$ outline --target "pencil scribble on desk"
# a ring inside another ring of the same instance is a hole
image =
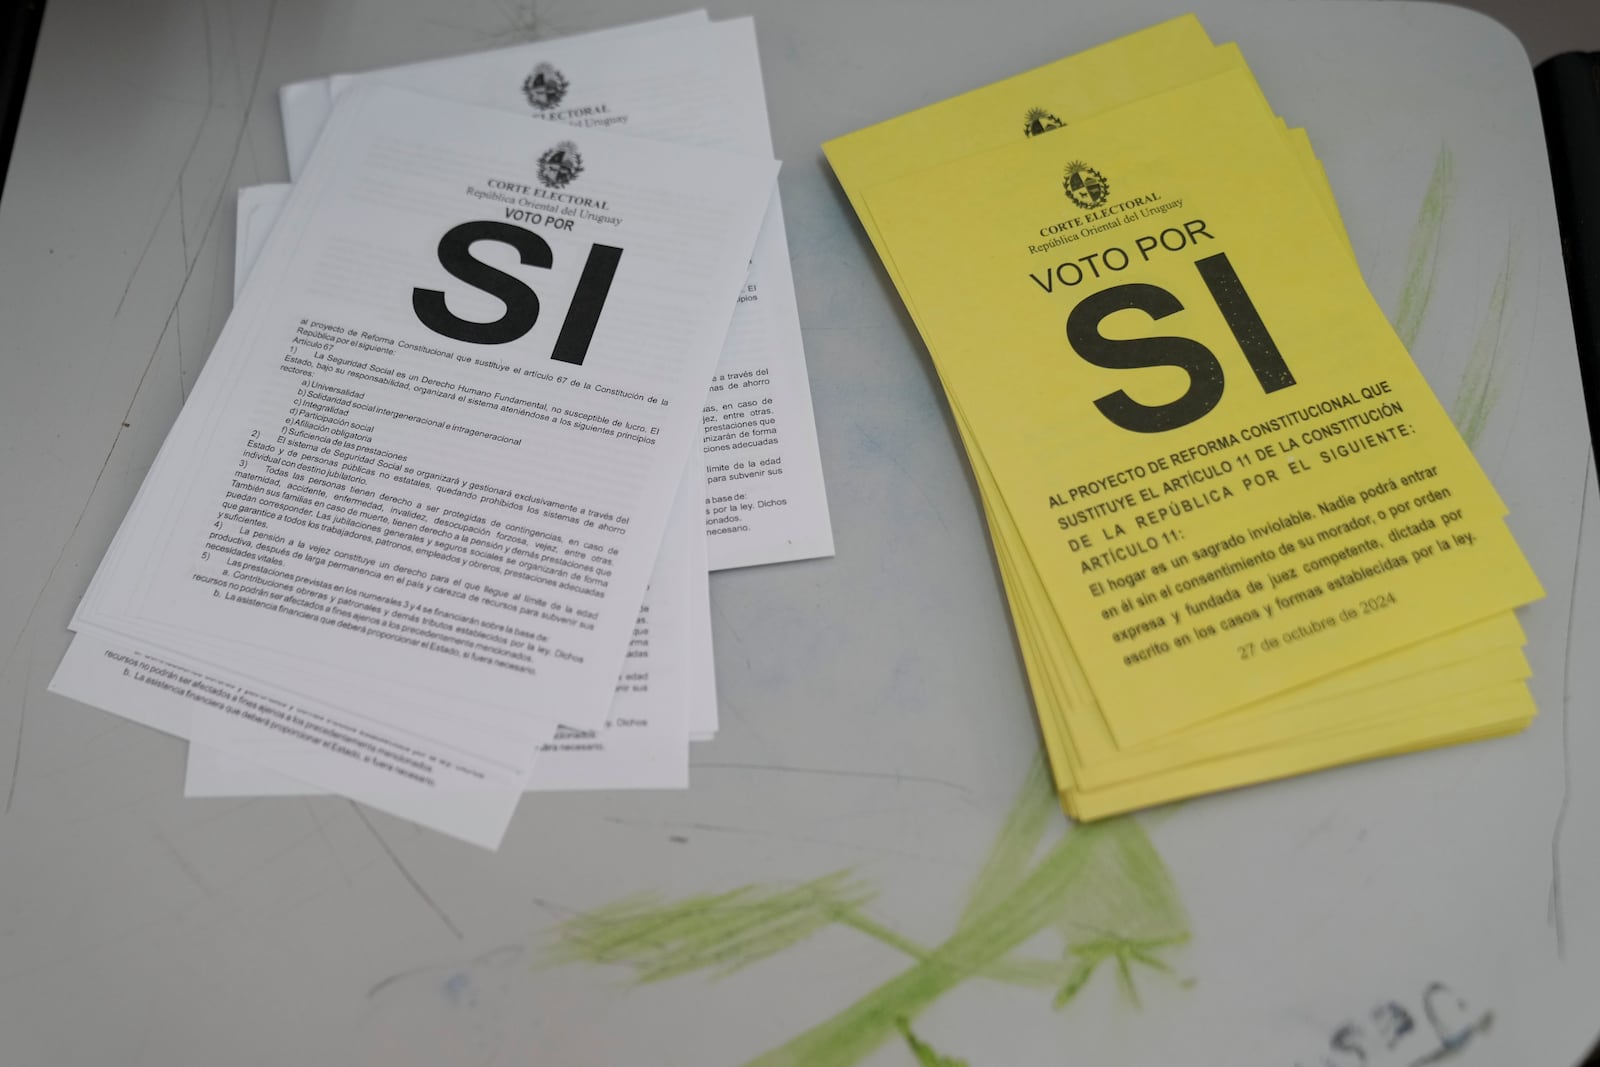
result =
[[[1551,872],[1547,921],[1554,929],[1558,960],[1566,961],[1566,917],[1562,890],[1563,876],[1561,853],[1564,830],[1570,809],[1572,789],[1571,719],[1572,667],[1575,661],[1574,651],[1575,615],[1580,599],[1577,594],[1581,554],[1575,554],[1568,586],[1572,594],[1568,605],[1567,634],[1562,664],[1561,729],[1561,756],[1562,784],[1560,804],[1555,818],[1550,840]],[[1592,481],[1596,472],[1592,453],[1585,470],[1577,528],[1578,545],[1582,544]]]
[[[1041,760],[1037,759],[973,883],[951,936],[937,946],[922,946],[866,913],[877,893],[851,870],[838,870],[792,888],[753,885],[666,902],[654,894],[634,895],[563,921],[550,932],[541,957],[546,966],[585,963],[630,966],[635,984],[669,980],[702,969],[717,979],[784,951],[832,925],[852,929],[911,959],[908,967],[840,1012],[750,1062],[745,1067],[852,1067],[900,1034],[921,1064],[959,1065],[910,1032],[911,1023],[941,997],[974,977],[1050,993],[1055,1009],[1066,1008],[1105,965],[1131,1006],[1139,1007],[1138,982],[1152,973],[1177,981],[1166,956],[1189,939],[1187,919],[1170,875],[1137,821],[1126,818],[1072,828],[1038,855],[1049,828],[1060,821],[1055,792]],[[1019,954],[1018,949],[1052,928],[1062,939],[1059,959]]]
[[[1432,295],[1437,272],[1444,220],[1454,196],[1454,161],[1448,145],[1440,148],[1411,237],[1407,257],[1407,267],[1396,307],[1390,317],[1395,329],[1406,348],[1410,349],[1419,334]]]
[[[498,17],[492,26],[479,25],[471,21],[430,17],[421,20],[424,24],[449,31],[466,33],[478,41],[500,46],[537,41],[549,37],[557,37],[599,28],[591,25],[564,27],[552,26],[551,20],[544,16],[535,0],[498,0],[493,6]]]
[[[507,944],[458,963],[417,968],[388,977],[368,991],[362,1027],[373,1044],[376,1063],[486,1063],[494,1060],[505,1044],[507,1018],[515,1018],[510,1008],[517,977],[522,970],[525,948]]]
[[[1480,323],[1458,391],[1452,419],[1469,446],[1475,445],[1486,425],[1498,393],[1497,371],[1506,318],[1506,310],[1513,279],[1514,241],[1508,241],[1504,262],[1491,293],[1488,306]]]

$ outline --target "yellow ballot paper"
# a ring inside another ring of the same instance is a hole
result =
[[[1506,732],[1523,727],[1534,710],[1520,681],[1527,673],[1520,629],[1508,612],[1349,668],[1188,729],[1130,747],[1115,741],[963,415],[954,395],[950,402],[977,479],[1045,741],[1064,806],[1075,816],[1091,817],[1345,762]],[[1019,139],[1004,118],[1028,101],[1069,100],[1059,113],[1030,107],[1022,134],[1033,138],[1087,118],[1092,111],[1138,99],[1160,89],[1245,65],[1235,45],[1213,47],[1195,19],[1186,16],[829,142],[823,148],[915,319],[918,308],[864,202],[864,190],[946,161]],[[1303,130],[1290,130],[1280,118],[1275,125],[1339,240],[1342,254],[1354,264],[1329,184]],[[1419,703],[1423,694],[1450,700],[1458,718],[1445,722],[1438,702]],[[1091,100],[1073,89],[1088,81],[1097,88]],[[1071,232],[1051,238],[1058,247],[1075,239]]]
[[[1213,45],[1195,15],[1189,14],[833,140],[822,147],[864,223],[868,221],[859,195],[862,189],[970,154],[1016,142],[1018,136],[1039,137],[1115,107],[1246,64],[1236,44]],[[1290,129],[1279,119],[1279,125],[1335,226],[1343,233],[1331,187],[1303,129]]]
[[[866,206],[952,395],[1119,745],[1147,742],[1537,597],[1539,585],[1505,530],[1499,501],[1366,290],[1311,183],[1248,73],[1238,67],[1051,133],[867,189]]]
[[[1522,632],[1507,612],[1416,648],[1416,654],[1392,654],[1310,686],[1147,745],[1118,750],[1094,706],[1076,662],[1039,636],[1055,621],[1027,614],[1038,580],[1003,551],[999,555],[1008,595],[1015,608],[1025,664],[1039,709],[1041,730],[1064,807],[1075,817],[1090,818],[1325,767],[1474,737],[1460,732],[1467,718],[1493,726],[1474,736],[1490,736],[1522,728],[1532,718],[1533,704],[1519,683],[1529,672],[1516,650]],[[1436,723],[1439,698],[1447,698],[1463,718],[1448,724],[1448,736],[1413,720],[1424,714]],[[1438,669],[1453,658],[1467,670]],[[1336,732],[1339,744],[1320,743]]]

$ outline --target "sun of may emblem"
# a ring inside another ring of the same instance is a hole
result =
[[[583,171],[583,162],[576,145],[570,141],[563,141],[544,152],[539,158],[538,167],[538,179],[542,185],[551,188],[561,188],[567,185]]]
[[[1032,108],[1026,113],[1024,129],[1025,136],[1032,137],[1063,126],[1063,121],[1053,114],[1041,108]]]
[[[1064,191],[1071,201],[1081,208],[1090,209],[1102,205],[1109,198],[1109,184],[1099,172],[1081,161],[1073,161],[1066,166],[1063,182]]]
[[[559,104],[566,94],[569,83],[561,73],[548,63],[539,63],[524,81],[522,89],[529,103],[538,110],[548,110]]]

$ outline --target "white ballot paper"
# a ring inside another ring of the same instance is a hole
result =
[[[673,504],[656,569],[632,633],[623,667],[616,684],[610,716],[598,731],[558,727],[553,737],[542,746],[526,785],[526,791],[687,788],[688,780],[687,670],[689,655],[692,566],[697,561],[690,542],[703,538],[698,522],[700,494],[688,480]],[[183,794],[192,797],[226,797],[308,795],[323,792],[308,783],[265,769],[259,762],[198,744],[190,745]],[[299,741],[276,736],[261,739],[251,751],[260,752],[262,746],[276,746],[281,759],[294,759]],[[167,699],[182,701],[182,697],[155,689]]]
[[[711,669],[694,646],[703,629],[709,638],[709,605],[705,596],[706,574],[700,518],[703,508],[703,475],[694,459],[674,501],[651,583],[636,623],[604,731],[562,729],[544,746],[526,787],[530,791],[589,789],[658,789],[687,787],[689,725],[686,712],[690,698],[704,698],[692,671]],[[136,680],[122,665],[144,659],[142,651],[107,641],[93,631],[84,631],[73,642],[72,698],[93,704],[135,710],[134,719],[188,739],[192,696],[169,688],[157,689]],[[260,765],[200,745],[190,746],[184,793],[192,797],[303,795],[321,792],[307,783],[265,770]],[[291,188],[287,183],[241,188],[238,194],[234,291],[236,300]],[[704,615],[703,626],[691,614]]]
[[[753,21],[746,19],[653,28],[652,32],[566,38],[329,79],[331,100],[353,85],[385,84],[581,128],[602,128],[638,137],[771,156],[772,148]],[[708,482],[706,518],[709,562],[713,570],[832,555],[833,545],[781,206],[776,191],[703,412],[703,446]],[[306,142],[322,106],[309,88],[302,103],[284,96],[286,141]]]
[[[233,294],[236,303],[272,227],[275,223],[292,189],[289,183],[271,183],[239,188],[237,195]]]
[[[645,697],[684,702],[687,706],[688,733],[693,741],[713,738],[718,727],[705,540],[699,520],[704,510],[705,473],[696,449],[686,468],[683,482],[669,514],[669,526],[650,586],[671,589],[675,599],[681,589],[684,605],[647,594],[633,642],[651,650],[645,655],[630,645],[628,670],[636,677],[619,681],[618,694],[629,693],[629,706],[622,715],[626,728],[646,727],[652,718]],[[293,186],[285,182],[241,188],[238,194],[235,300]],[[687,634],[657,632],[654,641],[638,630],[648,629],[646,618],[653,602],[659,606],[659,624],[687,627]],[[653,776],[636,779],[634,788],[667,788],[667,784]],[[609,788],[627,787],[621,776],[604,772],[597,776]],[[674,658],[673,669],[654,666],[664,655]],[[580,746],[590,763],[597,746],[591,743]],[[546,788],[537,774],[529,789]],[[549,770],[552,760],[544,758],[541,770]],[[676,689],[668,690],[666,679],[671,678]],[[687,579],[678,583],[681,570]],[[672,567],[671,579],[663,572]],[[679,523],[689,526],[680,532]]]
[[[74,621],[222,681],[191,721],[191,739],[481,843],[497,842],[534,755],[559,725],[602,727],[695,428],[699,406],[774,182],[776,163],[560,128],[533,139],[515,118],[373,87],[342,99],[207,366]],[[512,219],[495,193],[510,193],[536,204]],[[192,684],[125,664],[155,687]],[[291,753],[258,742],[275,734],[299,740]]]
[[[304,169],[333,105],[329,78],[318,78],[284,85],[279,90],[280,109],[285,136],[286,160],[290,177],[296,180]],[[691,11],[560,38],[564,41],[578,40],[607,41],[637,33],[649,34],[667,29],[707,23],[709,14],[703,9]]]
[[[652,630],[650,661],[642,667],[651,676],[646,690],[636,677],[627,687],[629,707],[618,713],[627,729],[644,729],[655,719],[643,705],[646,692],[662,699],[679,699],[667,692],[665,678],[671,677],[684,693],[689,740],[702,741],[714,739],[718,726],[712,623],[710,611],[707,544],[701,521],[705,508],[705,469],[696,444],[670,515],[668,533],[656,568],[683,568],[688,574],[682,591],[688,602],[685,635],[665,634],[658,628],[680,617],[680,605],[661,601],[665,618]],[[238,209],[235,296],[278,216],[292,186],[285,182],[240,188]],[[628,780],[620,773],[596,770],[594,788],[670,788],[660,773]],[[543,775],[555,761],[547,757],[529,787],[533,790],[568,788],[543,783],[574,780],[571,771],[552,770],[547,780]],[[589,741],[564,747],[558,751],[582,752],[581,764],[594,763],[594,752],[606,750]],[[655,666],[664,656],[682,657],[682,665],[669,672]],[[227,793],[214,792],[209,788],[188,795],[257,795],[243,790]],[[680,539],[675,535],[679,522],[691,524],[692,532]],[[213,783],[217,777],[206,771],[203,781]],[[208,752],[202,758],[208,762],[218,754]],[[187,783],[193,788],[197,780],[191,773]],[[652,588],[661,583],[652,577]]]

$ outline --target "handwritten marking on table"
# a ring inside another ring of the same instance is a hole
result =
[[[1344,1021],[1331,1033],[1327,1050],[1314,1059],[1294,1061],[1294,1067],[1423,1067],[1451,1059],[1489,1031],[1493,1021],[1493,1012],[1480,1010],[1445,983],[1434,980],[1415,997],[1380,1001],[1363,1016]]]

